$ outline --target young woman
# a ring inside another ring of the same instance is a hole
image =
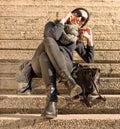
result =
[[[43,116],[47,118],[52,118],[57,117],[57,101],[58,101],[56,84],[57,76],[61,77],[63,82],[65,82],[65,86],[69,89],[70,93],[70,97],[72,98],[76,95],[81,93],[82,91],[81,87],[77,85],[75,81],[72,77],[71,74],[73,66],[73,51],[76,51],[82,59],[86,62],[91,63],[89,62],[94,62],[94,51],[92,37],[92,32],[90,28],[84,27],[88,21],[89,19],[89,14],[87,10],[83,8],[77,8],[70,13],[65,17],[58,22],[59,23],[52,22],[48,22],[45,27],[44,34],[44,38],[43,42],[39,45],[32,59],[31,64],[33,71],[38,77],[42,77],[44,81],[46,86],[47,94],[46,106],[42,115]],[[87,41],[87,46],[85,47],[83,41],[82,43],[80,39],[84,37]],[[66,34],[66,29],[65,31],[66,25],[68,27],[68,31]]]
[[[94,61],[94,51],[92,37],[92,32],[90,28],[84,27],[86,23],[87,23],[89,18],[89,14],[87,10],[83,8],[77,8],[67,15],[67,16],[60,20],[60,22],[56,23],[52,22],[48,22],[45,27],[43,43],[38,47],[34,56],[33,55],[32,64],[33,71],[39,76],[43,75],[42,76],[46,85],[47,91],[47,97],[46,106],[43,115],[44,116],[48,118],[53,118],[57,116],[57,104],[58,98],[57,99],[56,79],[56,75],[60,76],[67,85],[68,89],[69,89],[71,98],[78,94],[82,92],[82,89],[78,86],[74,80],[71,75],[73,64],[73,51],[75,50],[85,61],[89,63]],[[67,44],[64,44],[61,40],[64,30],[66,24],[71,25],[75,25],[81,33],[81,35],[78,35],[77,38],[80,39],[80,37],[82,37],[86,38],[87,42],[87,47],[85,48],[84,44],[78,40],[77,42],[71,42]]]

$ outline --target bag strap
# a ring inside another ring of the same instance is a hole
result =
[[[100,92],[99,92],[95,83],[92,77],[90,78],[93,84],[93,85],[97,92],[99,96],[97,99],[103,99],[101,100],[106,101],[106,98],[101,96]]]

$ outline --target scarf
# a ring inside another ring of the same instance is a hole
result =
[[[78,27],[74,25],[66,24],[65,23],[64,30],[60,39],[60,42],[65,45],[70,44],[72,41],[72,43],[76,43],[78,39]]]

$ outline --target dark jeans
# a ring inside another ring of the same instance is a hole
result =
[[[51,94],[50,101],[57,101],[57,95],[56,82],[56,78],[57,74],[59,76],[62,71],[66,71],[68,75],[72,72],[72,68],[73,66],[72,61],[61,52],[57,43],[53,38],[48,37],[46,38],[45,38],[42,44],[40,44],[35,53],[32,59],[32,66],[33,70],[38,77],[42,77],[45,83],[46,87],[50,87],[48,86],[53,85],[54,89],[55,89]]]

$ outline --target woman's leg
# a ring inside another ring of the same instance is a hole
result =
[[[42,77],[45,83],[47,91],[47,95],[46,106],[43,114],[42,115],[48,118],[52,118],[57,117],[57,102],[58,100],[57,95],[56,80],[56,72],[47,55],[44,51],[40,56],[39,61],[41,69]]]
[[[67,66],[68,63],[66,59],[70,60],[69,61],[69,64],[72,65],[72,61],[64,56],[65,55],[61,52],[57,43],[54,39],[50,37],[46,37],[44,40],[44,42],[45,50],[52,64],[56,70],[56,71],[58,74],[58,76],[59,74],[66,83],[67,81],[67,83],[69,87],[71,99],[72,98],[76,95],[82,92],[82,91],[81,87],[77,85],[75,81],[72,77],[71,74],[71,70],[70,72]]]
[[[50,37],[46,37],[44,40],[45,51],[47,54],[51,62],[55,68],[58,74],[60,75],[62,71],[66,71],[67,73],[67,68],[63,53],[61,52],[57,43],[54,39]]]
[[[50,101],[54,101],[57,102],[57,96],[56,81],[56,72],[47,55],[44,51],[40,56],[39,60],[41,69],[42,77],[45,83],[47,89],[48,87],[48,90],[50,86],[54,87],[52,88],[53,92],[51,92]]]
[[[32,67],[37,76],[39,76],[40,78],[41,74],[41,70],[39,62],[39,58],[42,52],[43,53],[45,49],[44,46],[44,45],[45,44],[41,43],[36,50],[33,56],[31,61]]]
[[[44,50],[45,50],[44,45],[45,44],[41,43],[36,50],[36,51],[33,57],[31,63],[32,61],[32,67],[35,74],[39,77],[43,77],[43,79],[47,88],[49,85],[53,85],[56,90],[56,78],[55,80],[56,76],[55,69],[53,67],[47,55]]]

